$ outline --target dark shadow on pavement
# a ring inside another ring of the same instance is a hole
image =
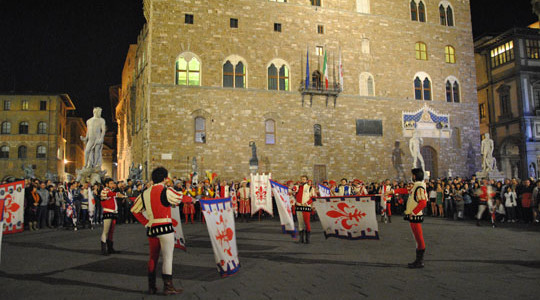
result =
[[[531,268],[540,269],[540,261],[536,260],[536,261],[514,260],[455,260],[451,259],[447,260],[434,260],[430,259],[429,262],[447,262],[470,263],[483,263],[490,264],[513,265],[517,265]]]

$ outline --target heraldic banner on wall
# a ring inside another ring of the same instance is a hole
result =
[[[24,229],[24,181],[19,181],[11,183],[8,184],[0,185],[0,200],[3,200],[3,221],[5,225],[3,231],[4,234],[9,234],[13,233],[22,232]]]
[[[253,215],[260,210],[263,210],[273,216],[273,209],[271,196],[272,190],[270,182],[271,174],[251,174],[250,192],[251,194],[251,214]]]
[[[375,202],[368,196],[349,196],[345,197],[320,197],[314,198],[313,204],[316,210],[324,230],[325,238],[334,237],[346,239],[379,239],[378,228],[378,224],[376,220],[375,209]]]
[[[201,199],[200,204],[205,218],[213,249],[214,255],[218,270],[222,277],[233,275],[238,271],[240,266],[236,241],[235,225],[234,220],[234,212],[230,198],[224,198],[220,199]]]
[[[179,210],[179,207],[172,207],[171,210],[171,217],[174,231],[175,247],[180,249],[186,251],[185,240],[182,227],[181,224],[181,218]]]
[[[287,187],[278,183],[274,181],[270,180],[271,185],[279,215],[283,233],[291,234],[291,236],[295,239],[297,231],[295,227],[292,213],[292,209]]]

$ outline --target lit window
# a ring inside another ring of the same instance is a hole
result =
[[[532,59],[540,59],[540,41],[538,40],[525,40],[527,56],[527,58]]]
[[[47,151],[45,146],[38,146],[37,149],[36,154],[36,158],[46,158]]]
[[[317,146],[322,146],[322,128],[320,124],[315,124],[314,127],[314,145]]]
[[[20,146],[18,149],[18,158],[21,159],[26,159],[27,157],[27,147],[25,146]]]
[[[190,57],[189,63],[185,56],[180,56],[176,62],[176,84],[179,85],[200,86],[200,64],[199,60],[195,57]]]
[[[289,71],[287,67],[288,66],[282,65],[279,71],[279,90],[284,90],[288,91],[289,89]]]
[[[9,157],[9,146],[5,145],[1,147],[0,148],[0,158],[4,159],[8,159]]]
[[[356,1],[357,5],[357,12],[367,14],[371,13],[370,12],[370,0],[358,0]]]
[[[479,115],[481,119],[485,118],[486,117],[486,113],[485,104],[483,103],[479,105]]]
[[[206,130],[205,119],[202,117],[196,117],[195,120],[195,142],[198,143],[206,143]]]
[[[318,56],[322,56],[324,55],[323,46],[316,46],[316,55]]]
[[[1,134],[10,134],[11,132],[11,123],[6,121],[4,122],[2,122],[1,127]]]
[[[321,6],[321,0],[311,0],[311,5],[314,6]]]
[[[275,121],[270,119],[265,121],[265,138],[266,144],[274,144],[276,143],[275,134]]]
[[[29,125],[28,122],[24,121],[19,124],[19,134],[28,134],[29,129]]]
[[[490,51],[491,61],[491,66],[494,67],[510,62],[514,60],[514,48],[513,41],[510,41],[506,43],[494,48]]]
[[[46,134],[47,132],[47,126],[46,122],[39,122],[38,124],[38,128],[37,133],[40,134]]]
[[[455,49],[451,46],[447,45],[446,47],[445,45],[445,62],[448,63],[454,64],[456,62],[455,53]]]
[[[9,100],[4,100],[3,105],[4,110],[10,110],[11,108],[11,101]]]
[[[425,43],[421,42],[417,42],[415,43],[415,47],[416,59],[419,60],[427,60],[427,46]]]
[[[23,110],[27,110],[29,109],[29,105],[28,100],[24,100],[22,101],[22,105],[21,109]]]

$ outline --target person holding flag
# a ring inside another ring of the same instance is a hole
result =
[[[300,233],[300,243],[310,244],[310,236],[311,230],[310,219],[312,208],[312,197],[316,197],[315,190],[308,182],[308,177],[304,174],[301,178],[301,182],[296,192],[296,199],[295,208],[297,213],[298,225],[298,229]]]
[[[180,204],[184,195],[165,185],[168,180],[168,170],[162,167],[158,167],[151,172],[152,180],[154,184],[137,197],[131,209],[131,211],[136,219],[146,227],[150,249],[148,265],[148,276],[149,294],[157,294],[156,279],[156,267],[159,259],[160,251],[163,259],[162,268],[162,276],[164,284],[164,294],[169,295],[182,293],[184,289],[176,289],[173,284],[172,279],[172,272],[173,252],[175,243],[174,236],[174,230],[171,215],[171,206]],[[142,214],[145,210],[147,218]]]

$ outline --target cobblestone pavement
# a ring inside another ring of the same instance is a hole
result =
[[[503,224],[497,228],[487,226],[477,227],[471,222],[461,222],[430,218],[423,224],[427,248],[425,269],[409,270],[405,265],[414,259],[415,243],[407,223],[395,216],[393,224],[379,224],[381,240],[350,241],[332,238],[325,240],[320,223],[313,222],[312,244],[300,244],[281,232],[279,221],[270,219],[236,224],[241,269],[234,277],[221,279],[217,271],[206,226],[200,223],[183,225],[189,251],[185,252],[175,250],[173,272],[175,285],[186,289],[177,299],[452,299],[538,299],[540,292],[540,226],[520,224]],[[139,224],[124,224],[117,227],[115,233],[115,247],[121,254],[109,256],[100,256],[99,239],[102,229],[73,231],[48,229],[4,236],[0,269],[0,299],[157,299],[161,297],[145,295],[147,287],[146,270],[148,246],[143,227]],[[158,276],[158,288],[163,284]]]

